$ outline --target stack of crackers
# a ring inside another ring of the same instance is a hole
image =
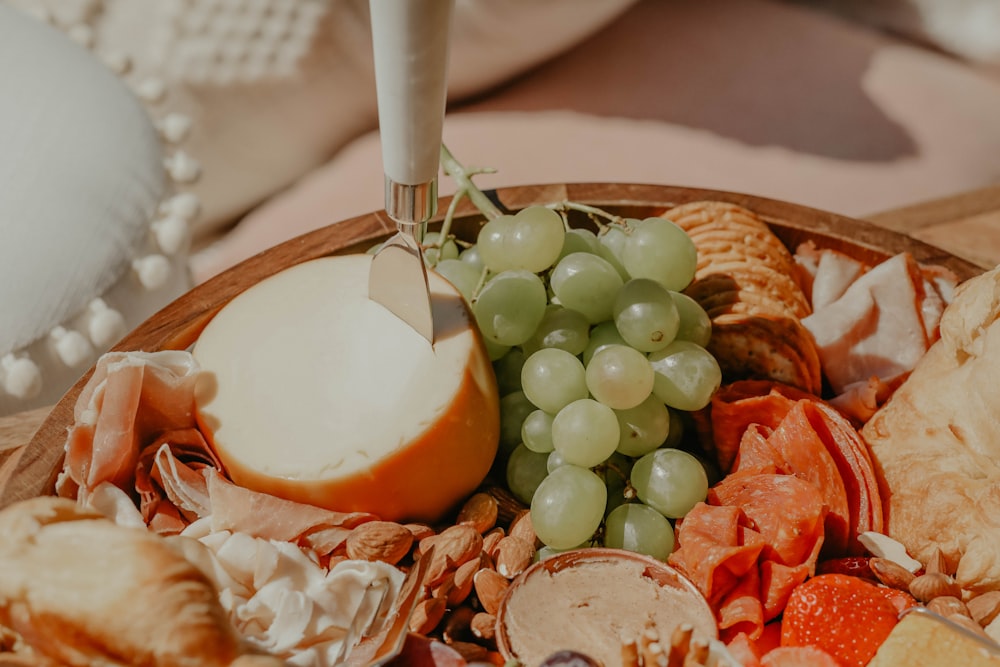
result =
[[[718,361],[726,379],[764,378],[784,383],[818,395],[822,389],[820,359],[812,336],[800,321],[811,312],[809,301],[799,283],[797,269],[791,253],[755,213],[739,205],[718,201],[697,201],[674,207],[661,214],[688,232],[698,251],[698,263],[694,280],[685,290],[709,315],[714,328],[708,348]]]

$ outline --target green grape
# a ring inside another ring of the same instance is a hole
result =
[[[622,549],[650,556],[659,560],[665,561],[674,548],[674,540],[673,527],[665,517],[653,508],[641,503],[626,503],[618,506],[608,514],[605,522],[604,539],[604,547]]]
[[[531,520],[537,536],[546,545],[556,549],[568,549],[591,539],[603,519],[606,500],[606,489],[602,480],[590,470],[573,465],[563,465],[554,470],[538,485],[531,502]]]
[[[533,452],[548,454],[554,450],[552,439],[552,430],[553,416],[541,410],[535,410],[526,417],[522,426],[521,438],[524,445]]]
[[[482,259],[491,270],[498,272],[510,270],[525,270],[535,273],[545,271],[555,263],[563,246],[565,227],[560,214],[544,206],[530,206],[513,215],[502,215],[487,222],[480,231],[477,241]]]
[[[616,507],[627,501],[625,494],[633,461],[632,459],[616,451],[603,463],[596,469],[604,481],[607,489],[606,515]]]
[[[591,253],[576,252],[561,258],[550,275],[550,285],[560,304],[567,308],[578,311],[586,317],[589,323],[595,324],[611,318],[613,304],[615,296],[623,284],[622,278],[608,261]]]
[[[631,470],[630,481],[640,500],[653,508],[668,518],[682,518],[699,502],[704,501],[708,490],[708,483],[706,471],[696,457],[684,451],[670,448],[661,448],[638,459]]]
[[[680,322],[675,340],[687,340],[703,347],[707,346],[711,336],[712,327],[710,318],[698,302],[682,292],[670,291],[679,314]]]
[[[614,411],[620,426],[620,436],[617,452],[630,457],[642,456],[658,448],[666,441],[670,431],[671,421],[669,410],[657,396],[652,395],[634,408]]]
[[[501,454],[505,455],[510,453],[521,441],[521,431],[524,421],[528,415],[536,409],[521,390],[504,395],[500,400],[500,421],[499,444]]]
[[[705,407],[721,384],[722,378],[721,370],[717,361],[707,350],[689,341],[675,341],[665,348],[649,355],[649,361],[654,373],[653,393],[668,406],[685,411],[695,411]]]
[[[621,225],[614,224],[606,227],[598,237],[599,245],[597,254],[607,260],[616,270],[624,281],[628,281],[631,277],[622,262],[622,257],[627,234],[625,228]]]
[[[471,303],[475,294],[475,290],[481,280],[481,271],[471,264],[454,258],[447,258],[437,262],[435,266],[436,271],[458,289],[464,298]]]
[[[547,471],[550,473],[557,468],[564,465],[568,465],[568,463],[558,451],[553,451],[548,454],[547,463]]]
[[[613,409],[627,409],[635,407],[644,401],[653,390],[654,374],[653,369],[645,355],[638,351],[625,345],[608,345],[595,353],[586,367],[586,385],[590,393],[596,400]]]
[[[477,245],[473,245],[460,252],[459,260],[472,265],[481,273],[486,267],[485,263],[482,259],[479,249]]]
[[[598,324],[591,329],[587,346],[583,352],[583,360],[585,365],[589,364],[594,354],[605,346],[614,344],[627,345],[626,341],[622,337],[613,321],[609,320]]]
[[[459,256],[459,249],[457,244],[452,237],[441,242],[441,236],[439,232],[429,232],[425,235],[421,244],[423,247],[423,255],[426,263],[432,267],[436,267],[442,260],[449,259],[457,259]]]
[[[680,324],[680,316],[670,292],[658,282],[644,278],[631,279],[624,285],[616,297],[613,308],[614,321],[620,334],[630,346],[642,352],[651,352],[661,349],[674,340]]]
[[[575,228],[566,232],[562,248],[558,260],[566,256],[575,252],[584,252],[594,254],[598,254],[599,245],[597,237],[593,232],[587,229]]]
[[[501,215],[486,222],[478,233],[476,245],[480,259],[489,270],[497,273],[516,268],[516,259],[509,256],[507,246],[513,222],[513,215]]]
[[[504,357],[512,348],[512,346],[498,344],[484,337],[483,339],[484,345],[487,351],[489,359],[494,362]]]
[[[589,341],[589,323],[583,315],[576,311],[568,309],[560,305],[549,305],[537,330],[527,344],[539,349],[546,348],[558,348],[575,355],[582,353],[585,349]]]
[[[555,415],[552,426],[552,436],[553,446],[566,462],[586,468],[594,467],[605,461],[616,450],[619,439],[619,428],[617,418],[612,409],[590,398],[583,398],[568,404]]]
[[[521,344],[528,340],[537,328],[544,315],[547,303],[545,286],[536,274],[524,270],[508,270],[497,274],[484,285],[472,306],[473,311],[481,332],[486,339],[498,344],[512,346]]]
[[[683,290],[693,279],[697,263],[697,252],[693,242],[684,230],[672,222],[664,218],[645,218],[628,234],[622,255],[623,263],[630,275],[636,278],[648,278],[658,282],[668,289],[678,291]]]
[[[508,240],[508,251],[517,257],[518,267],[537,273],[547,270],[557,261],[563,248],[566,229],[562,216],[554,210],[544,206],[534,205],[520,210],[515,214]]]
[[[513,347],[504,355],[498,359],[493,361],[493,367],[499,394],[504,396],[512,392],[521,390],[521,372],[527,355],[521,348]]]
[[[588,395],[585,369],[582,363],[576,356],[557,348],[546,348],[531,354],[525,361],[521,375],[522,389],[530,401],[537,407],[551,414],[556,414],[565,406]]]
[[[547,455],[531,451],[522,444],[517,446],[511,453],[506,468],[506,479],[508,488],[518,500],[526,504],[530,504],[533,496],[540,483],[549,474],[546,468]]]

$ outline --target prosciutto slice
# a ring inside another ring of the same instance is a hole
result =
[[[190,354],[180,351],[152,352],[113,352],[102,355],[74,408],[74,423],[68,434],[64,468],[57,482],[57,494],[66,497],[75,497],[84,502],[91,491],[105,481],[123,488],[130,488],[142,448],[167,430],[195,428],[194,389],[199,369]]]

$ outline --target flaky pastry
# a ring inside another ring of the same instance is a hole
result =
[[[870,446],[884,485],[888,534],[903,543],[913,557],[925,563],[939,546],[963,587],[975,591],[1000,589],[1000,393],[997,386],[1000,370],[1000,266],[959,286],[953,303],[945,310],[940,325],[941,339],[933,345],[889,401],[863,428],[862,435]]]
[[[81,665],[132,665],[184,667],[220,667],[228,665],[271,667],[283,664],[276,659],[252,655],[242,646],[218,600],[217,590],[207,577],[164,539],[141,528],[124,528],[65,499],[40,497],[9,506],[0,515],[0,624],[20,635],[42,664]]]

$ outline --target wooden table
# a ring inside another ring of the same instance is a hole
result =
[[[870,215],[866,219],[879,225],[911,236],[941,248],[984,268],[992,268],[1000,263],[1000,184],[952,196]],[[48,412],[47,407],[0,418],[0,489],[4,485],[17,458],[15,454],[31,437]]]

